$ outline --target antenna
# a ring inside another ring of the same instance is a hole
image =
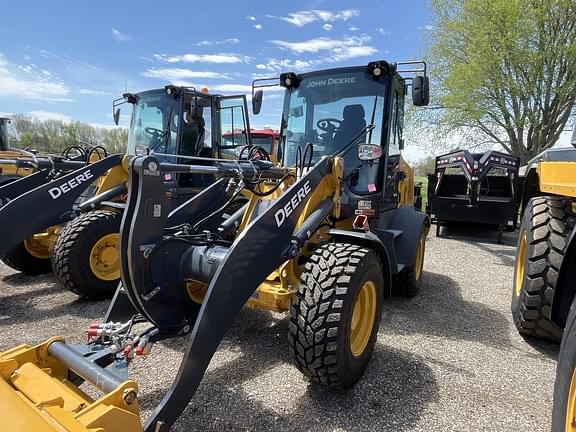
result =
[[[286,49],[284,49],[283,52],[281,63],[281,72],[284,72],[284,63],[285,59]]]

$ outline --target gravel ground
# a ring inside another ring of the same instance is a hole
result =
[[[555,363],[558,347],[543,343],[528,343],[516,334],[509,312],[515,243],[514,235],[506,234],[503,245],[495,244],[493,233],[477,232],[470,238],[465,231],[452,229],[442,238],[428,237],[422,293],[414,299],[394,299],[386,306],[372,362],[364,377],[353,390],[339,392],[310,385],[290,363],[286,344],[287,322],[285,315],[245,309],[222,343],[196,395],[175,426],[173,430],[245,431],[549,431]],[[33,278],[24,276],[0,265],[0,351],[21,342],[34,343],[54,335],[64,336],[69,342],[83,342],[83,328],[104,314],[108,302],[85,302],[64,291],[51,275]],[[179,339],[158,343],[150,357],[133,363],[131,375],[140,385],[144,415],[158,402],[173,379],[186,342]]]

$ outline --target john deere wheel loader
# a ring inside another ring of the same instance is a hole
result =
[[[314,382],[330,386],[351,387],[360,379],[370,360],[379,326],[382,303],[392,292],[392,279],[401,280],[408,286],[420,280],[429,221],[397,192],[401,178],[393,160],[402,146],[402,120],[406,82],[411,81],[414,104],[427,104],[427,79],[421,75],[408,79],[399,75],[400,65],[379,61],[363,66],[320,71],[303,74],[287,73],[280,75],[280,84],[286,88],[281,130],[282,166],[263,160],[234,161],[217,159],[208,165],[206,159],[190,158],[187,165],[164,162],[150,155],[131,159],[128,199],[120,230],[121,285],[103,323],[90,326],[88,346],[73,346],[56,337],[34,347],[20,346],[0,354],[0,414],[8,430],[141,431],[167,431],[191,400],[219,343],[244,304],[290,313],[288,346],[297,367]],[[138,418],[138,385],[122,374],[136,357],[149,353],[154,341],[188,334],[188,345],[177,376],[167,394],[142,426]],[[214,174],[220,179],[173,211],[166,197],[164,176],[190,173]],[[222,222],[219,216],[244,189],[250,192],[250,201]],[[104,392],[104,396],[94,401],[76,385],[85,380]],[[258,112],[262,90],[254,92],[254,112]],[[423,64],[402,74],[426,72]]]
[[[2,150],[0,150],[0,207],[12,200],[35,188],[46,184],[52,180],[72,171],[85,167],[87,163],[103,159],[107,156],[106,150],[100,146],[92,146],[72,145],[65,149],[61,155],[44,154],[40,155],[23,149],[9,148],[7,130],[8,119],[0,119],[0,142]],[[44,232],[38,233],[25,239],[3,253],[0,258],[4,263],[17,270],[33,275],[50,271],[49,249],[55,234],[55,228]],[[22,214],[8,226],[18,226],[22,220]],[[34,217],[34,211],[26,217]]]
[[[547,150],[528,163],[522,200],[524,213],[519,235],[511,306],[514,322],[520,334],[560,342],[568,313],[576,291],[576,269],[568,258],[576,252],[576,244],[574,237],[576,222],[576,148],[559,148]],[[572,141],[576,147],[576,134]]]
[[[0,224],[8,224],[16,228],[0,238],[0,255],[31,253],[25,246],[32,239],[42,239],[41,247],[32,254],[38,260],[28,272],[46,271],[50,266],[58,278],[68,289],[83,297],[96,298],[112,297],[120,276],[118,235],[127,188],[128,168],[127,159],[118,154],[57,178],[22,195],[0,210]],[[127,152],[128,156],[150,152],[160,155],[161,159],[176,162],[179,155],[196,155],[204,157],[218,157],[220,149],[216,143],[218,132],[213,125],[219,125],[218,118],[225,119],[225,127],[249,130],[245,96],[223,96],[197,92],[192,88],[168,86],[164,88],[135,94],[126,94],[114,104],[115,119],[119,117],[119,105],[126,102],[133,105]],[[213,175],[199,175],[167,174],[164,178],[171,200],[175,205],[213,182]],[[251,145],[250,135],[238,140],[238,145]],[[79,198],[89,186],[95,189],[79,203]],[[34,211],[41,208],[42,212]]]

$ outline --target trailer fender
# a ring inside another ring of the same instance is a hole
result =
[[[331,229],[327,232],[334,240],[338,240],[369,248],[377,252],[381,258],[383,275],[385,283],[384,286],[384,298],[390,298],[392,294],[392,285],[391,281],[393,264],[390,259],[391,254],[383,241],[375,234],[371,232],[365,232],[351,231],[336,229]]]
[[[413,266],[415,263],[418,244],[420,238],[423,230],[428,230],[430,226],[430,218],[426,214],[416,210],[411,206],[403,206],[396,209],[389,223],[388,229],[402,232],[395,240],[395,247],[397,262],[405,266]]]
[[[567,317],[573,300],[576,295],[576,228],[573,228],[570,238],[568,246],[560,267],[558,276],[557,283],[552,302],[551,314],[550,319],[561,328],[565,327]]]
[[[0,255],[4,255],[7,251],[34,234],[48,228],[68,221],[74,213],[74,204],[80,195],[99,177],[103,175],[111,168],[121,163],[122,155],[113,155],[65,175],[44,185],[27,192],[0,208],[0,226],[12,227],[8,230],[5,230],[0,238]]]

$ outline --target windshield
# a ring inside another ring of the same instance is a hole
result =
[[[292,166],[296,164],[298,146],[303,154],[308,143],[313,144],[313,164],[325,155],[330,155],[342,150],[356,137],[360,135],[359,142],[381,145],[387,80],[381,79],[376,81],[362,70],[356,71],[342,71],[304,76],[297,89],[288,90],[283,113],[282,149],[284,165]],[[351,148],[344,156],[344,176],[355,177],[351,183],[352,189],[358,193],[374,192],[377,183],[378,161],[372,164],[362,164],[358,158],[356,148]],[[362,133],[369,124],[375,125],[373,130]]]
[[[128,154],[135,154],[136,146],[142,146],[160,153],[174,154],[175,150],[178,125],[179,99],[173,95],[169,95],[163,90],[152,93],[147,93],[136,95],[136,102],[134,105],[128,140]]]

